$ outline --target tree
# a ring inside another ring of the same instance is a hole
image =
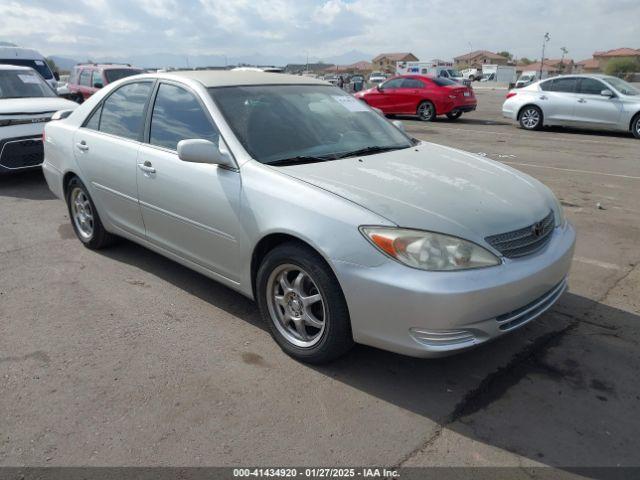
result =
[[[631,74],[636,72],[640,72],[640,63],[637,61],[630,58],[621,58],[619,59],[613,59],[607,63],[604,69],[607,75],[612,75],[617,76],[621,78],[625,78]]]
[[[522,57],[520,60],[520,63],[524,65],[529,65],[536,62],[534,61],[536,60],[531,60],[526,57]]]
[[[497,52],[497,56],[498,55],[502,56],[510,60],[513,58],[513,55],[507,51],[500,51],[502,52]]]

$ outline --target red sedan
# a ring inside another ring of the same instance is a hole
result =
[[[421,120],[432,121],[438,115],[445,115],[450,119],[454,120],[460,117],[462,113],[475,110],[477,106],[477,101],[472,88],[448,79],[417,75],[406,75],[392,78],[374,88],[356,93],[355,96],[371,106],[379,109],[386,114],[417,115]]]

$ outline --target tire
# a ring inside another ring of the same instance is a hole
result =
[[[116,237],[105,230],[94,204],[85,186],[78,177],[72,177],[67,186],[67,190],[66,198],[70,220],[75,233],[78,238],[83,244],[87,248],[94,250],[102,249],[112,244]]]
[[[456,120],[461,117],[462,113],[462,111],[458,110],[454,110],[446,114],[447,118],[448,118],[451,120]]]
[[[529,105],[522,108],[518,118],[521,128],[532,131],[535,130],[540,130],[543,126],[543,114],[540,108],[533,105]]]
[[[469,77],[469,81],[471,82],[475,81],[475,77],[474,75],[470,75]]]
[[[640,113],[636,115],[636,116],[632,123],[631,128],[633,134],[635,138],[640,139]]]
[[[421,121],[433,121],[436,117],[436,111],[435,107],[433,103],[429,101],[424,101],[419,104],[417,110],[417,114]]]
[[[74,101],[79,104],[81,104],[84,102],[84,98],[81,93],[76,93],[74,96],[73,101]]]
[[[256,296],[261,314],[268,325],[272,336],[286,354],[300,361],[312,364],[322,364],[336,359],[346,353],[354,345],[347,305],[337,280],[331,270],[317,253],[308,247],[294,242],[287,242],[276,247],[267,254],[259,267],[256,280]],[[302,280],[296,282],[300,277],[302,273]],[[307,305],[308,299],[314,299]],[[283,285],[282,278],[286,279]]]

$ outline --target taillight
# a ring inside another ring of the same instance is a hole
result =
[[[517,95],[517,93],[515,92],[508,92],[506,96],[506,100],[507,99],[511,98]]]

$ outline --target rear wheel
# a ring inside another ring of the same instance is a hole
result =
[[[69,182],[67,186],[67,203],[72,226],[79,240],[89,249],[101,249],[113,243],[115,237],[105,230],[94,204],[86,188],[78,177],[73,177]]]
[[[521,127],[526,130],[538,130],[542,128],[543,124],[543,115],[541,109],[535,106],[531,105],[523,108],[520,114],[519,118],[519,122]]]
[[[433,103],[429,101],[424,101],[417,107],[417,114],[422,121],[433,121],[436,116],[436,112],[435,107]]]
[[[454,110],[450,112],[445,115],[451,120],[456,120],[461,117],[462,113],[462,111],[458,110]]]
[[[632,124],[632,132],[635,137],[639,139],[640,139],[640,114],[637,114]]]
[[[280,245],[267,254],[257,273],[256,292],[258,303],[262,316],[268,324],[273,337],[285,353],[301,361],[318,364],[331,361],[342,355],[352,347],[353,342],[347,305],[337,280],[330,269],[319,255],[308,247],[293,242]]]

